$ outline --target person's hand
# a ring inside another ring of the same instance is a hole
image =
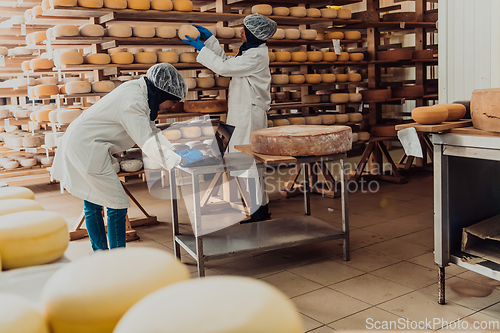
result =
[[[202,154],[199,150],[188,148],[190,149],[187,149],[176,152],[178,155],[182,157],[181,164],[179,165],[183,166],[184,165],[193,163],[203,159],[203,152]]]
[[[199,25],[193,24],[194,27],[199,31],[201,39],[205,39],[206,40],[212,36],[213,34],[208,29],[204,27]]]
[[[196,50],[201,51],[201,49],[205,46],[203,42],[200,39],[200,37],[197,37],[196,41],[187,35],[184,36],[188,39],[182,41],[194,47],[195,47]]]

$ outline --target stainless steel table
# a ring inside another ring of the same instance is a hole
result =
[[[444,134],[433,134],[434,152],[434,216],[435,262],[439,269],[439,280],[438,303],[445,304],[445,267],[452,263],[500,281],[500,265],[489,261],[476,263],[470,260],[471,255],[461,252],[462,229],[500,213],[500,137],[472,135]]]
[[[254,163],[254,156],[239,152],[224,155],[224,164],[213,166],[187,168],[183,167],[177,168],[190,174],[192,178],[192,184],[194,216],[193,232],[185,233],[180,233],[176,191],[176,185],[175,172],[170,172],[170,186],[171,190],[174,252],[177,258],[181,259],[180,246],[197,261],[198,271],[198,276],[202,278],[205,274],[205,262],[212,260],[285,248],[305,244],[343,238],[343,257],[344,261],[349,261],[349,229],[347,187],[344,164],[346,153],[325,156],[296,158],[298,163],[303,163],[305,178],[304,201],[305,215],[289,217],[245,224],[238,224],[210,233],[203,235],[201,221],[200,196],[199,175],[202,175],[241,170],[246,170],[249,164]],[[342,224],[341,229],[335,227],[326,222],[311,216],[309,182],[311,171],[308,167],[308,163],[312,163],[317,161],[329,162],[338,161],[341,167]],[[264,176],[265,164],[258,161],[256,166]]]

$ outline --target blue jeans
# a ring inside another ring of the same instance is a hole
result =
[[[103,207],[84,200],[84,209],[86,225],[93,250],[108,250],[108,243],[102,213]],[[126,246],[126,219],[127,209],[117,209],[107,208],[107,230],[109,238],[109,248],[111,249]]]

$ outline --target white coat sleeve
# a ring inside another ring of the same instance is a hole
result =
[[[206,47],[204,47],[199,53],[197,57],[197,61],[214,72],[222,76],[237,77],[241,77],[248,76],[256,72],[261,65],[262,67],[262,59],[256,54],[245,54],[241,56],[228,58],[224,60],[215,54],[213,51]]]
[[[211,50],[218,56],[224,59],[225,60],[228,58],[225,51],[224,51],[216,37],[212,35],[210,38],[205,41],[205,46],[209,48]]]
[[[149,117],[149,112],[139,105],[139,103],[134,103],[125,109],[120,120],[121,124],[132,139],[152,161],[161,165],[168,170],[178,165],[181,161],[181,157],[173,151],[173,146],[158,129],[152,127]]]

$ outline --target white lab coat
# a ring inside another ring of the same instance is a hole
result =
[[[63,136],[57,149],[52,170],[52,177],[60,181],[62,186],[70,193],[77,197],[102,206],[117,209],[129,208],[130,204],[122,185],[112,165],[115,160],[112,154],[121,152],[131,148],[136,144],[153,160],[160,164],[166,169],[170,169],[180,163],[181,157],[173,152],[171,143],[165,138],[150,119],[146,81],[142,78],[122,84],[81,114],[76,120],[72,122]],[[164,159],[161,156],[158,141],[161,145]]]

